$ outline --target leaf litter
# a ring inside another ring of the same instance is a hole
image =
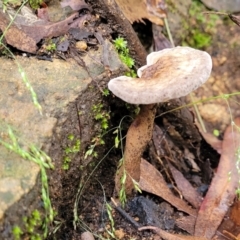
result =
[[[216,172],[209,189],[200,207],[197,218],[196,222],[195,231],[195,236],[204,236],[208,239],[211,239],[214,235],[217,229],[232,203],[236,195],[236,190],[238,186],[239,182],[239,174],[236,167],[237,157],[236,153],[240,143],[240,134],[239,129],[230,125],[225,131],[223,140],[222,145],[222,150],[219,164]],[[240,118],[233,120],[237,126],[240,126]]]
[[[5,34],[4,36],[8,44],[22,51],[30,53],[36,53],[37,49],[38,49],[37,44],[43,39],[55,37],[58,37],[67,33],[72,27],[79,26],[81,22],[85,21],[86,16],[79,13],[82,10],[88,10],[92,9],[86,4],[84,0],[66,0],[62,2],[63,19],[65,19],[56,22],[52,22],[48,20],[48,16],[53,8],[47,8],[49,7],[39,9],[37,17],[28,7],[24,6],[21,8],[28,9],[27,14],[18,13],[12,9],[8,10],[7,9],[7,13],[0,9],[0,27],[1,31]],[[72,11],[68,14],[64,16],[64,8],[68,7],[72,8]],[[6,14],[8,13],[11,17],[11,18]],[[62,10],[60,8],[59,12]]]
[[[184,212],[190,215],[177,220],[177,225],[194,236],[177,235],[166,232],[156,227],[149,227],[140,228],[139,230],[153,229],[153,230],[164,239],[172,240],[185,239],[193,240],[198,239],[212,239],[215,235],[215,239],[219,239],[216,234],[223,219],[236,197],[236,192],[239,182],[239,174],[236,167],[237,159],[237,151],[240,145],[240,133],[239,129],[240,125],[240,118],[236,118],[234,121],[234,126],[231,125],[226,129],[222,143],[221,155],[219,164],[208,191],[202,202],[198,193],[179,171],[171,165],[169,167],[176,183],[180,191],[183,195],[183,199],[178,198],[172,193],[160,172],[156,168],[146,161],[142,159],[141,164],[141,173],[139,185],[142,190],[156,195],[167,201],[179,210]],[[234,220],[236,225],[239,225],[239,215],[240,210],[238,200],[236,205],[235,203],[235,210],[232,210],[231,215]],[[222,230],[224,236],[235,236],[224,229]],[[183,200],[185,199],[195,207],[195,209],[193,209]],[[240,239],[236,237],[235,239]]]
[[[213,146],[221,155],[219,165],[206,196],[201,204],[199,195],[186,178],[174,166],[169,165],[173,177],[184,199],[177,198],[172,192],[159,171],[149,163],[142,159],[141,164],[141,169],[140,186],[142,190],[159,196],[171,204],[179,210],[191,215],[181,219],[182,222],[187,221],[188,217],[193,225],[187,228],[187,223],[180,227],[193,234],[193,226],[196,219],[195,231],[194,236],[177,235],[169,233],[159,228],[150,226],[139,229],[140,230],[152,229],[164,239],[174,240],[183,239],[195,240],[196,239],[203,240],[212,238],[216,232],[221,222],[235,198],[236,194],[235,192],[239,181],[239,177],[236,166],[236,152],[240,142],[240,134],[238,129],[229,126],[226,131],[222,142],[206,135],[202,134],[209,144]],[[81,16],[75,12],[61,21],[54,23],[43,18],[43,22],[39,17],[34,23],[28,24],[24,24],[16,21],[9,25],[11,21],[1,9],[0,12],[0,28],[3,32],[11,25],[5,35],[5,38],[8,44],[20,50],[35,54],[37,50],[37,45],[43,38],[54,37],[66,34],[71,27],[78,27]],[[66,0],[62,3],[62,7],[70,6],[73,10],[90,9],[88,5],[84,1]],[[236,224],[239,225],[239,211],[235,210],[237,213],[233,214]],[[232,21],[239,25],[239,16],[230,16]],[[235,124],[240,126],[240,119],[235,119]],[[88,37],[90,33],[83,30],[83,35]],[[195,209],[189,206],[186,199]],[[235,239],[240,239],[237,234]],[[45,13],[49,10],[45,8]],[[200,204],[200,210],[197,209]],[[166,14],[163,10],[162,14]],[[157,24],[162,25],[158,21]]]

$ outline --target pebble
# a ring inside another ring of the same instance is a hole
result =
[[[76,42],[75,46],[78,50],[82,50],[82,51],[87,49],[87,45],[85,41],[79,41],[77,42]]]
[[[88,231],[84,232],[81,234],[81,240],[94,240],[94,237],[92,233]]]
[[[115,233],[116,238],[120,240],[124,238],[125,237],[125,233],[124,233],[123,229],[118,229],[120,230],[116,230]]]

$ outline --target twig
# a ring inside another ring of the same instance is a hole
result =
[[[194,98],[192,93],[190,93],[190,97],[191,101],[193,104],[194,109],[198,120],[202,129],[202,131],[206,133],[207,132],[204,122],[200,113],[196,104],[194,104]]]
[[[82,134],[81,130],[81,126],[80,115],[79,117],[80,114],[79,109],[77,103],[75,103],[75,106],[77,111],[77,115],[79,127],[79,136],[81,141]]]
[[[141,227],[139,223],[135,221],[132,217],[121,208],[114,199],[115,198],[111,198],[111,200],[114,206],[119,213],[129,222],[137,229],[139,229]]]
[[[79,109],[76,101],[75,105],[77,114],[79,129],[79,139],[81,143],[82,134],[81,127],[80,114]],[[82,159],[80,155],[80,164],[82,164]]]
[[[152,230],[156,231],[157,227],[151,226],[146,226],[138,228],[139,231],[148,230]]]
[[[172,45],[172,47],[176,47],[175,46],[172,36],[168,23],[168,21],[166,17],[164,17],[164,24],[166,28],[169,39]]]
[[[190,93],[190,97],[192,102],[193,102],[193,106],[196,113],[198,119],[202,128],[203,132],[207,132],[202,118],[197,107],[194,103],[193,101],[193,97],[192,93]],[[164,21],[164,23],[166,28],[169,39],[172,45],[172,47],[175,47],[171,32],[169,27],[167,18],[165,16]],[[204,12],[202,13],[210,14],[215,13],[217,14],[228,15],[228,14],[217,12]]]
[[[210,14],[223,15],[227,15],[228,17],[229,14],[221,12],[207,11],[201,12],[204,14]]]

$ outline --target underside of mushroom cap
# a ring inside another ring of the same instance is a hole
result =
[[[151,104],[166,101],[188,95],[190,93],[206,82],[210,75],[212,67],[212,61],[210,55],[206,52],[187,47],[176,47],[174,48],[170,48],[149,54],[147,58],[147,65],[138,70],[138,75],[142,78],[132,78],[124,76],[112,79],[108,84],[108,88],[118,97],[127,102],[133,104]]]

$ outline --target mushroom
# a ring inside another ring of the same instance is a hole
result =
[[[115,189],[119,194],[121,187],[121,178],[125,169],[127,176],[125,187],[126,193],[130,194],[134,188],[133,179],[138,182],[140,177],[140,165],[141,157],[148,143],[151,139],[157,103],[161,103],[173,99],[179,98],[187,95],[199,87],[206,82],[210,75],[212,67],[212,61],[210,55],[206,52],[187,47],[176,47],[162,50],[158,52],[150,53],[147,57],[147,65],[140,68],[137,72],[139,78],[133,78],[125,76],[121,76],[110,80],[108,84],[108,88],[115,95],[128,103],[135,104],[142,104],[140,111],[136,118],[131,125],[127,133],[123,159],[123,163],[117,172],[115,180]]]

